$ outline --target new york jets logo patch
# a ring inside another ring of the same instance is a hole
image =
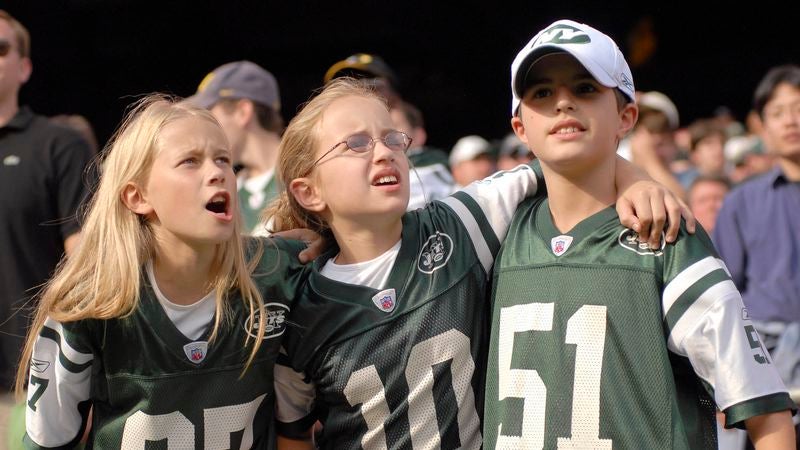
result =
[[[198,364],[202,362],[205,358],[207,354],[208,348],[208,341],[196,341],[185,345],[183,347],[185,354],[189,360],[193,363]]]
[[[539,38],[532,46],[533,47],[548,44],[583,44],[591,42],[590,37],[583,31],[577,28],[568,25],[560,24],[552,27],[544,31]]]
[[[373,303],[381,310],[388,313],[394,311],[396,304],[396,296],[395,289],[391,288],[382,291],[376,294],[372,298]]]
[[[639,234],[630,229],[625,229],[620,234],[618,240],[619,245],[626,249],[634,252],[640,255],[651,256],[659,256],[663,255],[663,250],[665,246],[665,236],[663,232],[661,234],[661,248],[654,250],[650,248],[647,242],[639,242]]]
[[[567,251],[571,244],[573,240],[572,236],[565,235],[561,235],[551,239],[551,249],[553,253],[557,256],[561,256]]]
[[[285,331],[285,324],[290,308],[286,305],[278,303],[267,303],[265,306],[267,317],[267,321],[265,325],[265,331],[263,339],[271,339],[282,335]],[[252,324],[249,316],[244,325],[245,331],[252,337],[257,338],[258,329],[260,324],[259,321],[259,316],[256,315]]]
[[[419,271],[429,274],[446,265],[453,251],[453,242],[450,236],[446,234],[437,232],[437,233],[429,237],[423,246],[419,256],[417,266]]]

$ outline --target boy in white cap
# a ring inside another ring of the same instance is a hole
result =
[[[791,448],[795,443],[790,411],[795,407],[751,324],[738,293],[703,230],[689,236],[683,226],[676,243],[653,249],[638,242],[636,233],[620,225],[614,207],[615,155],[618,143],[635,124],[638,115],[631,72],[621,52],[609,37],[586,25],[561,19],[537,34],[518,54],[512,65],[512,128],[540,159],[550,197],[528,199],[519,205],[494,268],[493,312],[484,419],[485,448],[678,449],[716,448],[715,406],[726,413],[727,426],[747,427],[756,448]]]

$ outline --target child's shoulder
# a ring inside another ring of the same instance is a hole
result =
[[[276,263],[282,265],[302,265],[299,261],[298,254],[307,247],[306,243],[300,240],[286,239],[279,237],[247,236],[243,238],[246,260],[251,262],[254,258],[259,260],[259,266],[273,267]]]

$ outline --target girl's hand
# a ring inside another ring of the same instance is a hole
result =
[[[651,249],[661,248],[661,235],[665,225],[669,225],[666,231],[666,242],[671,243],[676,240],[680,227],[680,221],[681,217],[685,218],[687,231],[692,234],[695,232],[695,219],[685,202],[663,186],[653,181],[641,180],[630,185],[626,190],[622,192],[617,200],[616,207],[622,225],[632,229],[638,233],[642,242],[648,242]]]
[[[301,263],[307,263],[314,260],[321,255],[326,246],[327,242],[321,235],[309,229],[292,229],[287,231],[277,232],[272,235],[288,239],[292,239],[304,241],[308,247],[297,255]]]

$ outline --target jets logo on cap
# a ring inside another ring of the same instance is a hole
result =
[[[581,44],[590,43],[591,41],[590,37],[583,31],[577,28],[568,25],[560,24],[547,29],[548,30],[543,31],[540,37],[531,47],[547,44]]]

